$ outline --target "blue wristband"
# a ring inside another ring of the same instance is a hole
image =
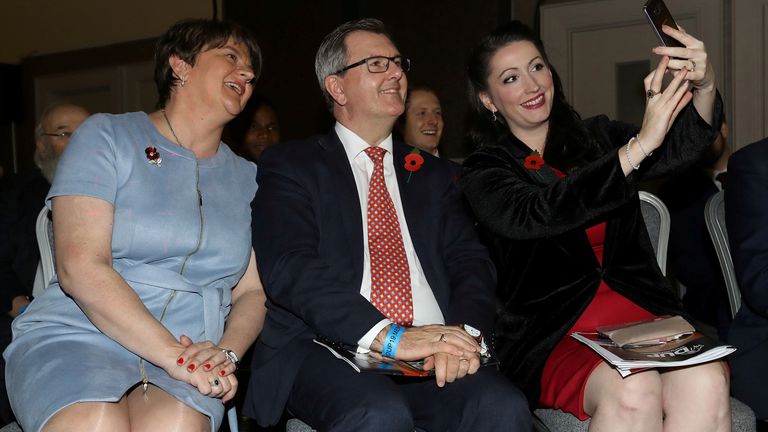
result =
[[[397,347],[400,341],[400,339],[406,328],[395,324],[392,324],[386,336],[383,346],[382,352],[382,356],[394,359]]]
[[[29,304],[27,304],[25,305],[20,308],[17,316],[22,314],[23,313],[24,313],[27,308]]]

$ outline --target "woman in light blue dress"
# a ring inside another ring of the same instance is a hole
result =
[[[250,203],[256,191],[256,166],[234,155],[220,139],[223,126],[238,114],[247,101],[261,66],[260,50],[248,32],[236,24],[196,19],[175,24],[158,42],[155,65],[161,110],[150,114],[94,115],[79,127],[64,154],[47,201],[53,213],[57,277],[14,323],[14,341],[4,353],[7,360],[6,376],[12,408],[25,431],[216,431],[222,423],[225,403],[233,398],[238,386],[234,373],[239,358],[259,334],[266,309],[250,237]]]

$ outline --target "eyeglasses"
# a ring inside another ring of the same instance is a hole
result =
[[[49,133],[45,132],[41,133],[41,135],[46,136],[51,136],[63,138],[70,138],[73,134],[73,132],[63,131],[64,132],[53,133]]]
[[[349,65],[333,73],[336,74],[340,74],[350,69],[366,64],[369,72],[372,73],[383,73],[387,71],[391,62],[393,62],[404,72],[408,72],[410,69],[410,59],[406,57],[400,56],[389,57],[383,56],[372,56]]]

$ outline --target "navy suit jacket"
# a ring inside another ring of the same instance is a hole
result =
[[[291,389],[295,375],[315,337],[320,335],[352,346],[384,316],[360,294],[364,254],[362,216],[357,189],[348,159],[338,136],[333,132],[329,135],[276,145],[263,154],[258,169],[259,188],[252,206],[253,240],[259,270],[268,299],[268,312],[263,330],[254,347],[250,385],[246,396],[245,413],[257,419],[263,425],[276,423],[280,419]],[[394,142],[394,164],[405,215],[412,241],[425,275],[448,324],[468,323],[490,334],[494,320],[495,270],[485,248],[478,240],[474,226],[466,211],[449,162],[423,153],[425,161],[419,170],[412,173],[405,170],[404,158],[413,148],[399,142]]]
[[[768,370],[764,367],[768,359],[768,264],[768,191],[768,139],[764,139],[740,150],[731,156],[728,167],[728,186],[725,193],[726,221],[733,262],[742,297],[742,305],[731,325],[727,341],[739,349],[729,358],[732,374],[732,390],[734,395],[752,407],[759,419],[768,419]]]

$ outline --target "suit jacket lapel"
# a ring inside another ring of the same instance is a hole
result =
[[[405,170],[405,157],[413,148],[394,140],[393,145],[393,160],[397,181],[405,218],[412,241],[417,254],[422,257],[421,239],[418,234],[424,232],[424,228],[420,225],[425,219],[423,216],[424,208],[421,204],[428,193],[425,174],[419,170],[412,172]],[[425,169],[424,164],[420,169]],[[425,165],[429,162],[425,161]]]
[[[362,215],[357,188],[347,156],[342,144],[335,132],[331,133],[320,138],[318,143],[323,150],[321,156],[329,169],[329,181],[333,185],[331,189],[336,192],[334,196],[326,198],[332,200],[332,205],[338,207],[341,215],[341,222],[346,232],[355,270],[359,269],[362,275],[363,263],[363,236]]]

